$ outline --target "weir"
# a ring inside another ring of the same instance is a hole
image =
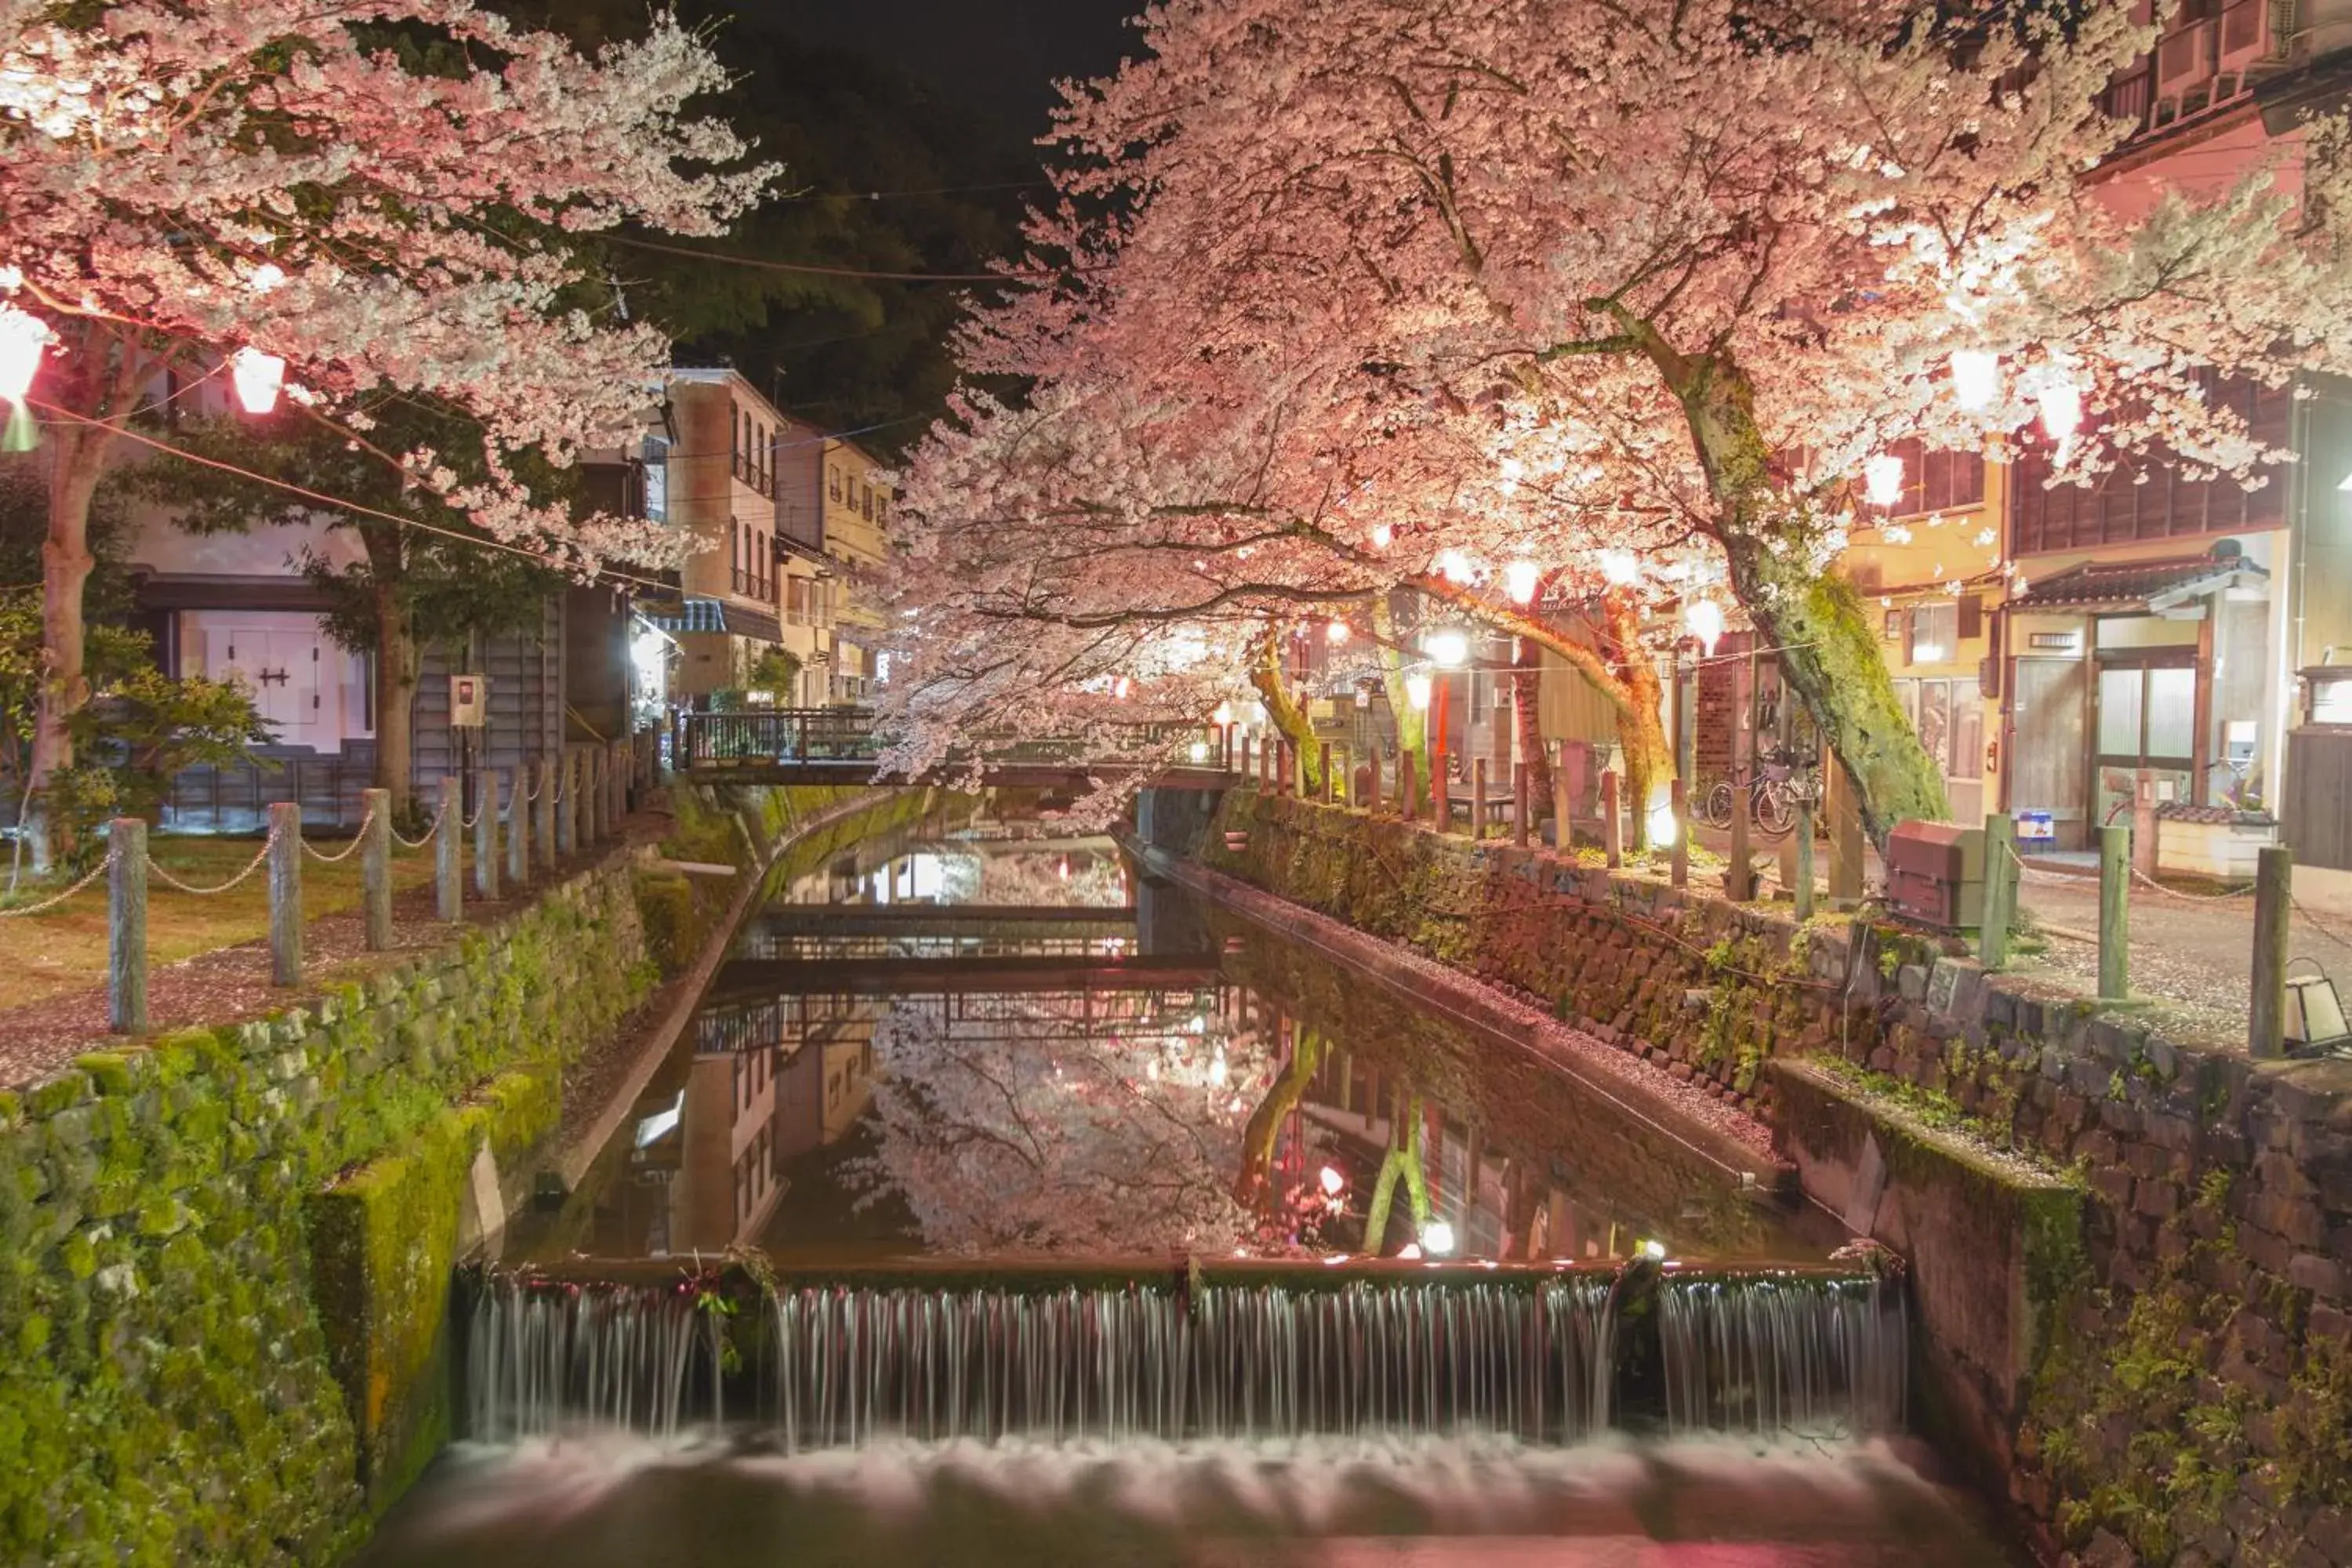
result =
[[[788,1451],[857,1447],[876,1439],[1195,1439],[1489,1432],[1535,1446],[1571,1446],[1614,1428],[1859,1436],[1901,1427],[1907,1342],[1901,1290],[1874,1278],[1793,1269],[1691,1270],[1456,1267],[1367,1272],[1256,1266],[1223,1272],[1034,1274],[991,1282],[840,1277],[794,1282],[706,1274],[649,1281],[467,1270],[463,1411],[468,1436],[501,1441],[599,1425],[667,1437],[695,1423],[754,1430]]]

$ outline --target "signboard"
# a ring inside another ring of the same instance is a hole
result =
[[[449,678],[449,702],[450,722],[454,727],[480,728],[487,724],[489,677],[479,674],[452,674]]]
[[[2021,811],[2016,814],[2016,837],[2021,844],[2053,844],[2056,837],[2053,813],[2044,811]]]

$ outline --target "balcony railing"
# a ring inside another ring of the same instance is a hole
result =
[[[2116,78],[2102,95],[2102,108],[2110,115],[2131,121],[2145,130],[2159,128],[2231,100],[2246,92],[2262,68],[2287,61],[2293,8],[2282,16],[2281,0],[2234,0],[2218,16],[2185,24],[2160,38],[2153,54],[2135,68]]]

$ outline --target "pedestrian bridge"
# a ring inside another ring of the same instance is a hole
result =
[[[1018,788],[1076,788],[1097,783],[1133,781],[1177,788],[1219,788],[1232,781],[1223,763],[1225,749],[1214,729],[1193,725],[1140,723],[1129,727],[1118,756],[1089,755],[1100,748],[1082,739],[1043,739],[980,735],[918,778],[883,774],[878,761],[889,743],[870,709],[834,708],[679,714],[672,736],[673,766],[680,775],[694,782],[787,784],[901,783],[924,784],[963,783],[976,775],[982,785]],[[1139,762],[1136,753],[1153,752],[1166,759],[1172,751],[1175,760]]]

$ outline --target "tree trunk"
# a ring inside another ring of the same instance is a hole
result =
[[[1626,793],[1620,798],[1632,803],[1629,847],[1639,852],[1651,848],[1650,813],[1675,777],[1675,750],[1664,731],[1663,691],[1656,667],[1640,644],[1640,614],[1629,594],[1612,590],[1601,600],[1604,635],[1616,646],[1615,672],[1627,695],[1627,707],[1638,721],[1630,724],[1621,721],[1619,741],[1624,762]]]
[[[1297,751],[1307,793],[1320,789],[1317,739],[1310,721],[1292,694],[1283,674],[1281,654],[1286,627],[1277,624],[1262,642],[1251,679],[1267,710],[1270,721],[1290,740]]]
[[[379,577],[373,591],[379,641],[374,674],[376,736],[373,785],[388,792],[395,819],[404,816],[410,807],[414,757],[414,700],[420,683],[420,655],[411,625],[396,588]]]
[[[1775,647],[1787,682],[1805,702],[1855,790],[1865,828],[1882,848],[1894,824],[1907,819],[1942,819],[1950,810],[1941,772],[1927,752],[1896,700],[1880,643],[1851,584],[1834,574],[1817,574],[1808,567],[1807,518],[1759,515],[1759,503],[1770,496],[1769,449],[1755,419],[1752,388],[1742,372],[1727,361],[1681,362],[1680,384],[1676,385],[1719,515],[1714,531],[1726,553],[1732,588],[1767,644]]]
[[[1517,642],[1512,689],[1515,733],[1515,760],[1528,766],[1530,810],[1550,801],[1552,793],[1550,763],[1541,731],[1539,707],[1541,657],[1540,646],[1522,637]]]
[[[1664,732],[1660,685],[1655,670],[1640,648],[1638,614],[1629,595],[1612,590],[1601,601],[1605,635],[1617,646],[1616,657],[1607,658],[1538,618],[1472,596],[1442,577],[1423,577],[1412,585],[1464,608],[1487,624],[1557,653],[1610,702],[1616,717],[1633,802],[1647,802],[1650,789],[1663,791],[1674,774],[1674,755]],[[1635,850],[1648,847],[1647,805],[1634,812],[1631,845]]]
[[[1398,645],[1398,634],[1387,593],[1375,595],[1371,603],[1371,625],[1380,647],[1380,661],[1385,695],[1397,729],[1397,743],[1400,753],[1415,755],[1422,777],[1428,777],[1426,748],[1427,728],[1424,712],[1412,707],[1406,686],[1402,651]]]
[[[89,698],[84,666],[83,589],[95,563],[88,543],[89,517],[111,431],[100,426],[72,425],[56,431],[49,486],[47,528],[43,549],[43,658],[47,671],[40,684],[30,763],[33,816],[29,827],[36,871],[47,871],[71,853],[70,825],[54,820],[42,796],[54,777],[75,763],[70,721]]]
[[[1254,1110],[1243,1134],[1242,1164],[1234,1190],[1234,1200],[1245,1209],[1255,1210],[1266,1196],[1275,1151],[1282,1122],[1299,1105],[1320,1063],[1324,1041],[1302,1026],[1294,1025],[1294,1052]]]

